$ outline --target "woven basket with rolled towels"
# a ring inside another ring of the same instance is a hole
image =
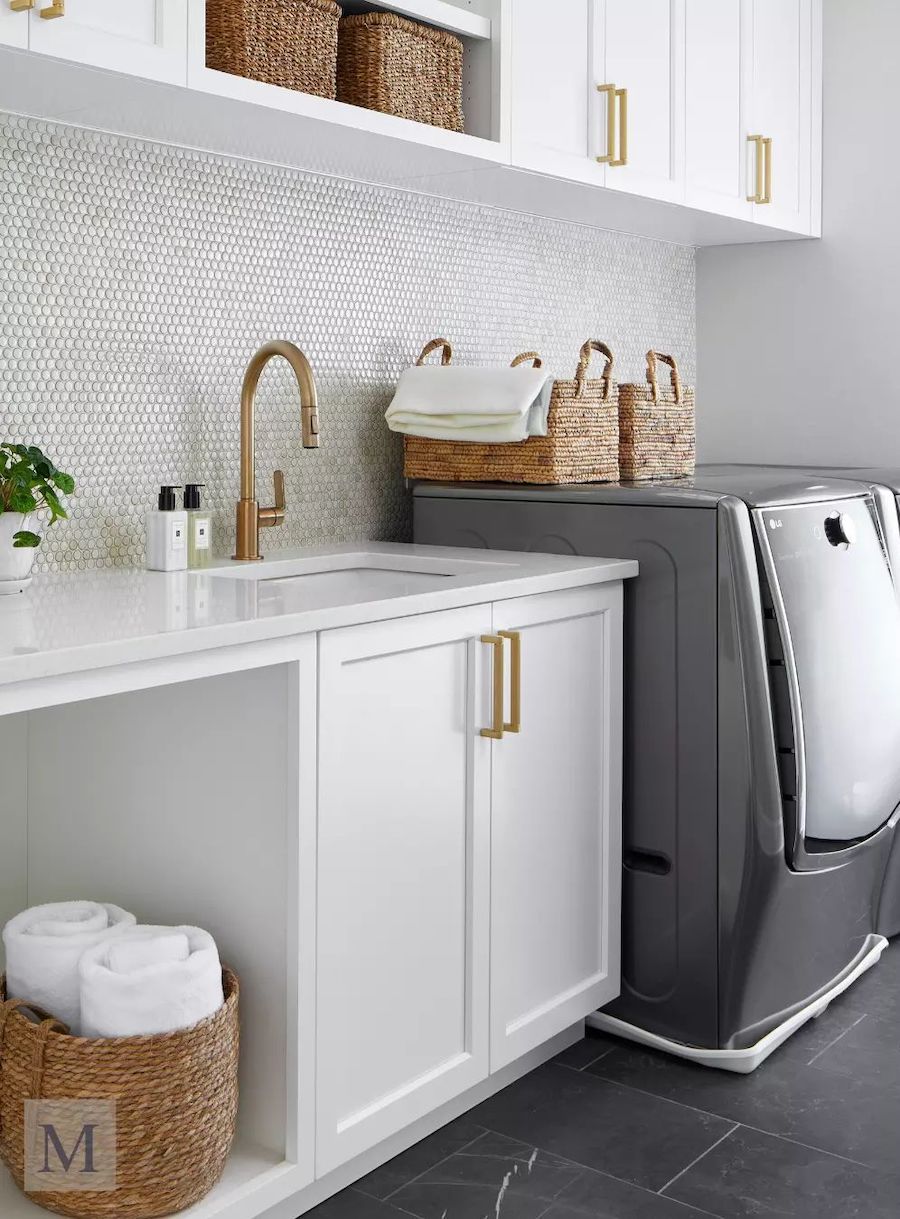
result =
[[[69,901],[36,906],[21,913],[7,923],[2,935],[6,956],[6,984],[8,999],[25,999],[51,1013],[76,1033],[81,1028],[78,967],[81,956],[89,949],[106,943],[136,924],[135,916],[115,905],[88,901]]]

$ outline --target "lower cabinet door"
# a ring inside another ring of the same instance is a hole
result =
[[[620,985],[622,605],[621,584],[516,599],[494,605],[494,631],[508,636],[507,731],[493,744],[491,883],[492,916],[491,1029],[491,1071],[496,1071],[617,996]],[[515,687],[519,672],[520,706],[516,707]]]
[[[491,649],[479,641],[491,629],[491,608],[481,606],[326,632],[319,636],[319,789],[317,935],[317,1176],[324,1174],[485,1078],[489,1069],[489,961],[490,741],[480,735],[490,681]]]

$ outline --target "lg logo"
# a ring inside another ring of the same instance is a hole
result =
[[[775,530],[783,528],[783,521],[779,518],[770,518],[769,522],[769,526],[771,530]]]

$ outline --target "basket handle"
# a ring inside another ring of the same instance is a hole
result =
[[[605,357],[606,363],[600,378],[604,381],[603,400],[608,400],[611,387],[611,375],[614,359],[613,355],[609,347],[601,341],[590,339],[585,342],[580,351],[579,360],[575,376],[576,386],[576,398],[582,398],[586,391],[587,372],[594,352],[601,354]]]
[[[651,387],[653,402],[658,404],[659,398],[659,391],[657,362],[660,361],[669,366],[671,384],[674,394],[676,403],[680,404],[682,400],[682,388],[679,370],[675,358],[669,355],[651,350],[646,354],[647,364],[647,371],[646,378]]]
[[[51,1032],[68,1034],[70,1030],[68,1026],[61,1022],[41,1008],[23,999],[12,999],[0,1003],[0,1058],[4,1047],[5,1029],[8,1018],[15,1011],[29,1011],[40,1020],[31,1066],[31,1099],[37,1099],[41,1097],[47,1043]]]
[[[529,351],[518,354],[512,361],[510,367],[516,367],[526,362],[532,362],[533,368],[538,369],[542,368],[543,363],[542,359],[537,352]]]
[[[427,343],[423,349],[416,362],[416,366],[420,366],[424,365],[429,356],[438,349],[442,349],[441,365],[446,366],[451,363],[452,355],[452,347],[448,340],[441,338],[436,338]]]

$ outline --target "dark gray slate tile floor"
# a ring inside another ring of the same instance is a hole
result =
[[[709,1071],[606,1036],[592,1035],[311,1212],[315,1219],[587,1219],[768,1219],[898,1219],[900,1215],[900,942],[875,969],[748,1077]]]

